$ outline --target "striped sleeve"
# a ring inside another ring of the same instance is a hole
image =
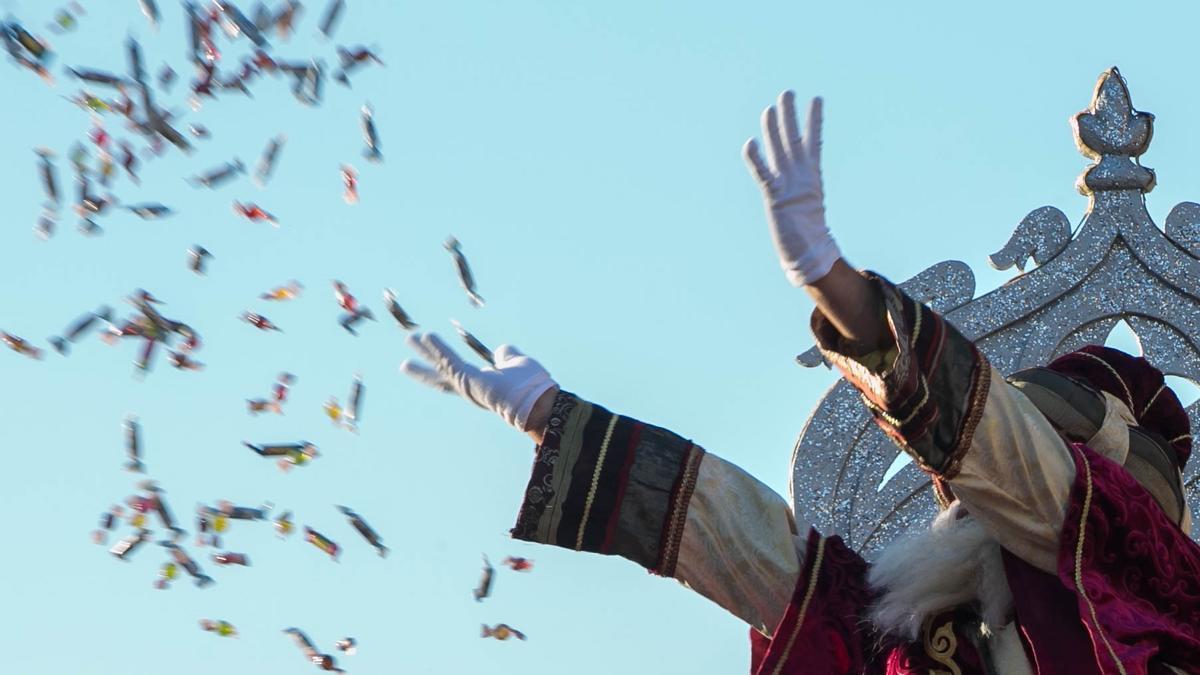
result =
[[[812,327],[819,347],[826,359],[840,370],[847,381],[856,387],[882,430],[924,470],[942,479],[951,479],[957,475],[983,412],[989,389],[990,365],[974,344],[936,312],[909,297],[896,286],[879,276],[868,272],[863,275],[877,285],[884,300],[886,323],[893,342],[886,351],[889,357],[876,367],[869,364],[870,359],[854,355],[853,348],[819,310],[813,313]]]
[[[542,445],[537,447],[533,470],[512,536],[518,539],[589,552],[623,557],[658,575],[672,577],[764,632],[778,624],[800,571],[800,543],[787,502],[750,475],[670,431],[614,413],[562,391],[554,402]]]

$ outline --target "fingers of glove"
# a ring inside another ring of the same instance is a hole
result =
[[[406,338],[406,342],[411,349],[419,355],[426,361],[433,364],[437,364],[438,358],[437,353],[431,350],[423,341],[425,334],[421,333],[413,333]]]
[[[752,138],[747,141],[743,147],[743,156],[748,166],[759,182],[765,185],[769,184],[772,178],[771,172],[764,161],[759,150],[758,144],[756,140]]]
[[[789,156],[795,161],[805,161],[809,158],[799,156],[804,152],[795,107],[795,93],[791,90],[786,90],[779,95],[778,105],[779,114],[782,119],[783,136]]]
[[[764,141],[767,147],[767,160],[770,167],[774,172],[778,173],[788,160],[783,144],[779,122],[778,112],[773,105],[764,110],[762,118],[762,126]]]
[[[806,123],[806,129],[804,139],[804,148],[812,164],[819,173],[820,169],[820,159],[822,140],[823,110],[823,99],[815,96],[810,103]]]
[[[484,398],[485,391],[480,387],[475,386],[475,382],[470,374],[465,372],[457,372],[452,375],[453,379],[452,387],[464,398],[478,406],[485,409],[492,409]]]
[[[436,370],[410,359],[404,361],[400,366],[400,371],[421,383],[444,392],[449,392],[453,390],[452,385],[444,379]]]
[[[508,344],[502,344],[493,351],[493,355],[498,365],[526,355],[516,347]]]
[[[445,343],[436,333],[428,333],[421,337],[422,344],[437,356],[433,360],[434,365],[444,374],[464,372],[467,365],[450,346]]]

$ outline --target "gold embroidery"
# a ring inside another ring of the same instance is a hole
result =
[[[581,550],[586,526],[598,486],[598,483],[606,454],[615,426],[619,418],[614,414],[611,419],[606,431],[599,453],[580,523],[575,548],[576,552]]]
[[[1126,675],[1125,669],[1108,640],[1103,629],[1099,624],[1096,609],[1087,594],[1083,583],[1082,572],[1082,558],[1085,540],[1086,522],[1091,505],[1093,490],[1092,473],[1087,457],[1079,449],[1074,450],[1079,455],[1084,472],[1085,482],[1085,493],[1081,513],[1078,538],[1076,545],[1074,565],[1074,579],[1077,593],[1087,605],[1095,635],[1098,635],[1115,664],[1120,675]]]
[[[694,490],[700,465],[705,454],[702,448],[693,444],[688,450],[679,479],[674,501],[668,514],[667,531],[661,543],[660,563],[657,567],[657,573],[666,576],[674,576],[679,548],[686,522],[690,499]]]
[[[1087,352],[1077,352],[1078,354],[1095,360],[1108,370],[1110,374],[1114,376],[1121,385],[1124,392],[1128,406],[1131,411],[1135,408],[1129,388],[1123,379],[1118,373],[1115,368],[1106,361],[1098,356]]]
[[[1157,398],[1166,388],[1166,384],[1162,384],[1159,388],[1155,393],[1149,400],[1143,409],[1139,417],[1144,417],[1152,405],[1153,405]]]
[[[953,658],[957,650],[957,638],[954,632],[952,621],[947,621],[931,633],[933,616],[926,620],[923,632],[925,654],[937,662],[948,667],[948,670],[934,669],[929,669],[929,675],[961,675],[961,670]]]
[[[826,539],[821,537],[818,542],[813,566],[805,596],[799,609],[795,625],[776,666],[771,675],[779,675],[787,659],[804,622],[808,606],[815,591],[819,574],[823,561],[824,550]]]

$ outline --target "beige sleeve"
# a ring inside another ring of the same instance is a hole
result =
[[[950,482],[952,489],[970,513],[982,523],[1003,547],[1038,568],[1051,573],[1055,573],[1059,547],[1059,537],[1076,471],[1069,449],[1048,421],[1020,391],[1008,384],[996,370],[992,369],[989,392],[982,415],[958,474]]]
[[[781,620],[794,591],[801,569],[805,540],[798,536],[790,507],[780,496],[746,472],[714,455],[706,454],[700,466],[682,535],[674,577],[688,587],[723,607],[768,637]]]

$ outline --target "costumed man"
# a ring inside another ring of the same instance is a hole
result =
[[[1190,510],[1184,498],[1181,471],[1192,449],[1188,416],[1161,373],[1143,360],[1106,347],[1092,346],[1005,379],[955,327],[879,275],[855,271],[845,262],[825,223],[820,167],[822,101],[812,101],[804,134],[800,134],[791,91],[763,113],[766,159],[753,139],[745,145],[744,156],[764,192],[770,231],[786,275],[816,301],[811,325],[823,354],[860,393],[879,425],[932,479],[941,511],[930,527],[891,544],[871,565],[835,536],[798,528],[787,502],[744,471],[671,431],[622,416],[559,388],[540,364],[507,344],[496,349],[494,367],[468,365],[435,334],[413,335],[408,342],[424,361],[407,360],[401,370],[430,386],[457,394],[498,414],[538,443],[532,473],[512,535],[519,539],[626,558],[659,575],[673,577],[750,624],[752,672],[772,675],[810,673],[1114,675],[1200,673],[1200,547],[1189,538]]]

